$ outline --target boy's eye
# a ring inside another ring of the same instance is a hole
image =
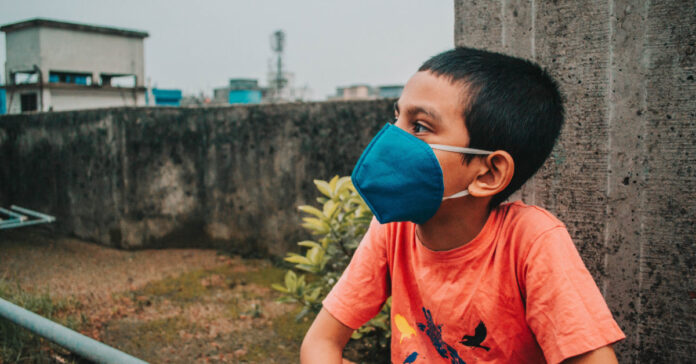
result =
[[[426,127],[421,124],[417,122],[415,122],[413,128],[413,132],[416,133],[421,133],[430,131],[426,128]]]

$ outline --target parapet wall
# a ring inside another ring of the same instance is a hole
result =
[[[557,214],[567,225],[583,257],[628,339],[616,347],[621,362],[693,363],[696,353],[696,131],[696,4],[692,1],[638,1],[634,0],[576,1],[505,0],[487,1],[455,0],[455,41],[457,45],[489,49],[532,59],[548,69],[560,83],[566,102],[567,118],[560,142],[552,158],[520,194],[526,202],[542,205]]]
[[[281,255],[307,235],[299,225],[298,204],[316,204],[317,191],[312,179],[328,179],[335,175],[349,175],[362,150],[383,124],[393,115],[393,99],[361,102],[306,103],[210,108],[126,108],[4,116],[0,120],[0,206],[19,205],[56,215],[56,230],[105,245],[127,249],[138,248],[183,246],[222,247],[243,252]]]

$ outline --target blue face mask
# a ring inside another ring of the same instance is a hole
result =
[[[444,186],[442,169],[432,149],[467,154],[489,155],[489,151],[435,144],[428,144],[400,128],[387,123],[365,149],[353,171],[351,178],[356,189],[368,205],[380,223],[400,221],[409,221],[419,224],[426,222],[437,212],[443,200],[465,196],[468,194],[468,189],[443,198]]]

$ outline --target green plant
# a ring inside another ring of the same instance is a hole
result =
[[[281,301],[299,303],[304,307],[297,316],[298,320],[310,313],[318,313],[321,308],[321,303],[347,266],[360,241],[367,230],[372,219],[372,213],[355,189],[349,177],[334,176],[330,181],[314,180],[314,183],[322,196],[318,197],[319,208],[307,205],[300,206],[299,210],[305,214],[302,226],[313,234],[317,239],[301,241],[297,244],[306,249],[304,255],[289,252],[285,260],[294,264],[294,268],[304,273],[298,275],[291,269],[286,273],[283,284],[272,284],[273,288],[283,293]],[[387,302],[380,313],[364,326],[354,332],[352,339],[370,341],[369,348],[379,351],[388,350],[390,333],[389,314],[390,303]]]

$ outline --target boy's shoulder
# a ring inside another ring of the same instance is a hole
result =
[[[496,208],[505,214],[505,219],[510,222],[525,225],[535,225],[543,227],[562,226],[566,226],[557,217],[547,210],[539,206],[533,205],[529,205],[520,200],[502,204]]]
[[[540,236],[550,231],[560,229],[566,231],[566,225],[550,212],[541,207],[533,205],[528,205],[521,201],[510,202],[497,207],[495,212],[500,225],[501,230],[505,235],[518,241],[524,241],[531,242]]]

